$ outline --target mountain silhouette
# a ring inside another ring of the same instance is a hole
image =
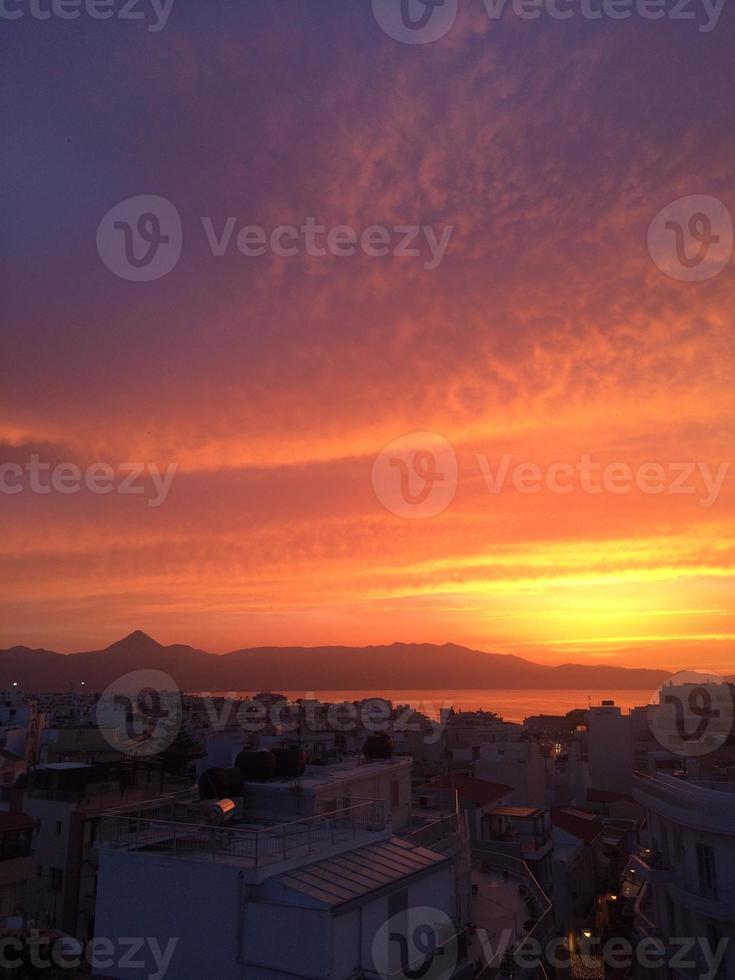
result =
[[[83,681],[86,690],[101,690],[122,675],[137,670],[159,670],[169,674],[184,691],[327,690],[536,689],[650,689],[652,693],[671,673],[666,670],[599,665],[564,664],[553,668],[515,656],[490,653],[453,644],[398,643],[360,647],[334,646],[308,647],[260,647],[240,649],[219,656],[184,644],[162,645],[139,629],[100,650],[66,654],[20,646],[0,651],[0,689],[9,689],[15,682],[28,691],[63,691],[80,687]]]

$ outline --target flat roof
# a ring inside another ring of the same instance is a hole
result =
[[[500,806],[488,811],[490,815],[496,815],[521,818],[531,818],[543,814],[543,808],[535,807],[513,806]]]
[[[446,776],[435,778],[418,788],[418,792],[435,789],[456,790],[461,801],[466,800],[478,806],[486,806],[495,802],[505,796],[512,791],[512,787],[506,784],[496,783],[461,774],[450,774]]]

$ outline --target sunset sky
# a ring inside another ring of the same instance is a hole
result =
[[[165,643],[184,642],[218,652],[251,645],[449,641],[544,661],[735,670],[735,473],[728,470],[716,499],[709,500],[700,469],[691,478],[695,493],[552,492],[522,493],[508,480],[498,494],[487,491],[481,461],[575,465],[585,453],[602,465],[700,464],[714,472],[733,456],[735,262],[706,282],[676,281],[649,256],[646,231],[667,203],[690,194],[714,196],[735,215],[734,8],[708,33],[687,21],[489,20],[479,0],[463,0],[453,29],[432,44],[405,45],[383,33],[366,0],[177,1],[164,29],[154,34],[137,22],[20,20],[3,24],[5,134],[0,462],[49,462],[178,465],[169,495],[159,508],[144,494],[0,494],[0,647],[23,644],[67,651],[98,648],[139,627]],[[228,217],[269,230],[314,216],[320,225],[455,227],[438,268],[415,256],[242,256],[234,246],[222,258],[211,255],[201,218],[221,230]],[[117,202],[142,194],[160,195],[176,205],[185,237],[179,265],[157,282],[127,282],[107,269],[95,247],[98,224]],[[435,433],[453,446],[459,473],[452,502],[433,517],[393,514],[374,490],[373,465],[384,447],[408,433]]]

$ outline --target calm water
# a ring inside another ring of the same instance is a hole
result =
[[[475,710],[482,709],[496,712],[506,720],[522,722],[526,716],[538,714],[563,714],[575,708],[586,708],[590,704],[600,704],[602,700],[612,700],[625,711],[635,706],[645,706],[655,699],[653,690],[595,690],[591,691],[534,689],[528,690],[470,690],[365,690],[343,691],[326,690],[316,691],[279,691],[290,698],[316,698],[328,702],[350,701],[374,697],[386,698],[396,704],[409,704],[433,718],[438,718],[441,708],[452,706],[458,710]],[[240,692],[250,695],[258,692]]]

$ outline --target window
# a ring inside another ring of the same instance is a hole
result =
[[[55,891],[61,891],[63,878],[63,870],[55,868],[50,868],[50,890]]]
[[[717,887],[714,848],[708,844],[697,843],[697,865],[700,894],[705,897],[717,897]]]
[[[60,821],[56,821],[55,828],[55,833],[57,837],[60,837],[62,833],[62,822]]]

